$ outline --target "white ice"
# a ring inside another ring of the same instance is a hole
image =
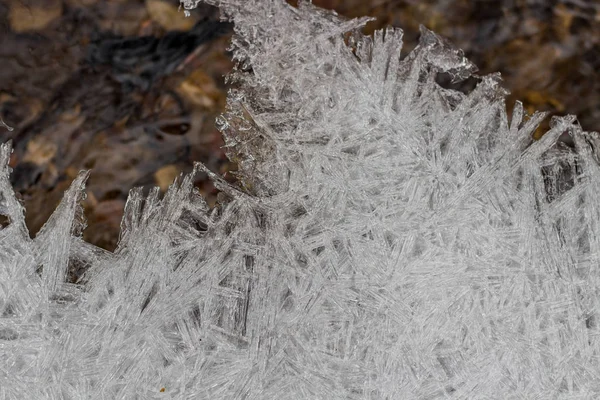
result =
[[[50,220],[33,240],[29,239],[22,208],[9,183],[10,144],[3,145],[0,155],[0,211],[10,222],[0,233],[0,399],[600,399],[600,202],[600,172],[597,134],[583,132],[573,116],[553,119],[550,130],[537,142],[531,136],[545,115],[527,115],[519,102],[508,118],[499,75],[475,76],[475,67],[445,41],[423,27],[419,47],[401,59],[402,30],[390,29],[366,37],[359,31],[369,19],[347,20],[302,1],[298,9],[278,0],[214,0],[225,16],[236,24],[232,48],[238,65],[229,78],[232,85],[226,113],[217,120],[226,142],[229,157],[239,163],[239,184],[231,185],[199,164],[191,176],[181,177],[161,199],[158,189],[145,198],[140,189],[132,190],[126,208],[119,248],[112,254],[81,241],[84,222],[80,205],[88,172],[81,173]],[[221,205],[212,211],[193,187],[194,174],[207,172],[224,195]],[[443,73],[457,80],[477,79],[477,87],[468,94],[440,86],[435,79]],[[87,265],[86,276],[77,284],[66,283],[67,271],[74,265]],[[571,146],[558,139],[567,134],[575,145]]]

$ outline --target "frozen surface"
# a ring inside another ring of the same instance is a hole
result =
[[[8,182],[10,144],[3,145],[0,155],[0,212],[8,221],[0,232],[0,398],[19,399],[592,399],[600,398],[600,209],[600,172],[597,134],[583,132],[573,117],[557,118],[541,140],[533,141],[532,134],[545,115],[527,115],[519,102],[508,119],[498,75],[476,77],[478,84],[468,95],[436,84],[437,75],[448,74],[456,81],[471,77],[476,67],[435,34],[423,28],[420,46],[401,60],[402,31],[393,28],[366,38],[359,30],[369,19],[346,20],[302,2],[296,9],[282,1],[212,0],[236,26],[232,47],[238,67],[232,74],[228,110],[217,122],[226,140],[230,158],[240,162],[239,185],[233,187],[198,164],[194,173],[208,172],[224,195],[220,207],[211,211],[193,186],[193,175],[180,178],[161,199],[158,189],[145,198],[139,188],[132,191],[126,206],[120,246],[111,254],[83,242],[81,201],[88,172],[81,172],[54,215],[33,240],[29,239],[23,210]],[[85,277],[77,284],[66,283],[70,268],[86,267]],[[572,138],[573,147],[557,140],[562,134]]]

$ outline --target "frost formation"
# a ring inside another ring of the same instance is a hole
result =
[[[232,74],[228,110],[217,122],[225,138],[229,157],[239,163],[239,184],[233,187],[198,163],[192,175],[179,178],[161,200],[158,188],[144,198],[141,189],[132,189],[126,207],[119,247],[113,254],[82,242],[82,200],[87,171],[80,174],[49,221],[33,241],[29,238],[21,206],[8,183],[10,144],[3,145],[0,154],[0,212],[11,222],[0,231],[0,397],[8,399],[503,399],[513,398],[593,399],[600,397],[599,265],[600,173],[597,135],[583,132],[573,116],[552,119],[552,128],[537,142],[531,136],[545,114],[527,115],[517,102],[509,122],[498,75],[479,77],[477,87],[467,95],[435,83],[440,73],[464,80],[474,73],[474,66],[435,34],[423,28],[419,47],[401,59],[402,30],[388,29],[368,38],[359,31],[369,19],[347,20],[303,2],[296,8],[277,0],[213,0],[237,29],[231,46],[238,66]],[[193,187],[194,173],[207,172],[226,198],[212,211]],[[77,284],[67,283],[66,275],[73,266],[87,267],[84,278]],[[573,147],[557,140],[564,133],[573,140]]]

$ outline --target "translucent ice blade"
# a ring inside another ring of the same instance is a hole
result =
[[[58,207],[37,234],[34,242],[37,248],[38,260],[42,267],[42,280],[50,291],[57,290],[60,285],[65,282],[71,251],[72,238],[80,236],[86,225],[80,203],[85,197],[85,183],[89,176],[89,172],[81,171],[68,189]]]
[[[11,170],[9,166],[10,157],[12,152],[12,143],[8,142],[0,145],[0,214],[8,218],[10,234],[21,239],[28,237],[28,231],[25,224],[24,209],[20,203],[16,198],[10,182],[9,177]]]

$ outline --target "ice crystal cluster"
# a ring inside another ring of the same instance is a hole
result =
[[[401,58],[402,30],[388,29],[367,37],[360,32],[368,19],[347,20],[302,1],[297,8],[277,0],[213,0],[236,26],[231,48],[238,65],[229,78],[232,85],[226,113],[217,121],[231,158],[239,163],[239,183],[231,186],[198,163],[193,174],[180,178],[161,199],[158,188],[147,196],[134,188],[127,202],[119,247],[111,254],[82,241],[82,199],[87,172],[81,173],[50,220],[33,240],[29,238],[22,208],[9,183],[10,144],[3,145],[0,157],[0,212],[11,222],[0,231],[0,399],[600,399],[600,202],[600,172],[597,135],[583,132],[573,117],[556,118],[540,141],[531,137],[544,114],[527,115],[519,102],[508,117],[498,75],[474,77],[475,67],[437,35],[423,28],[418,48]],[[193,185],[194,175],[207,172],[224,195],[218,207],[211,211]],[[468,95],[438,83],[441,76],[477,79],[477,86]],[[68,283],[67,272],[76,266],[87,270],[79,283]]]

